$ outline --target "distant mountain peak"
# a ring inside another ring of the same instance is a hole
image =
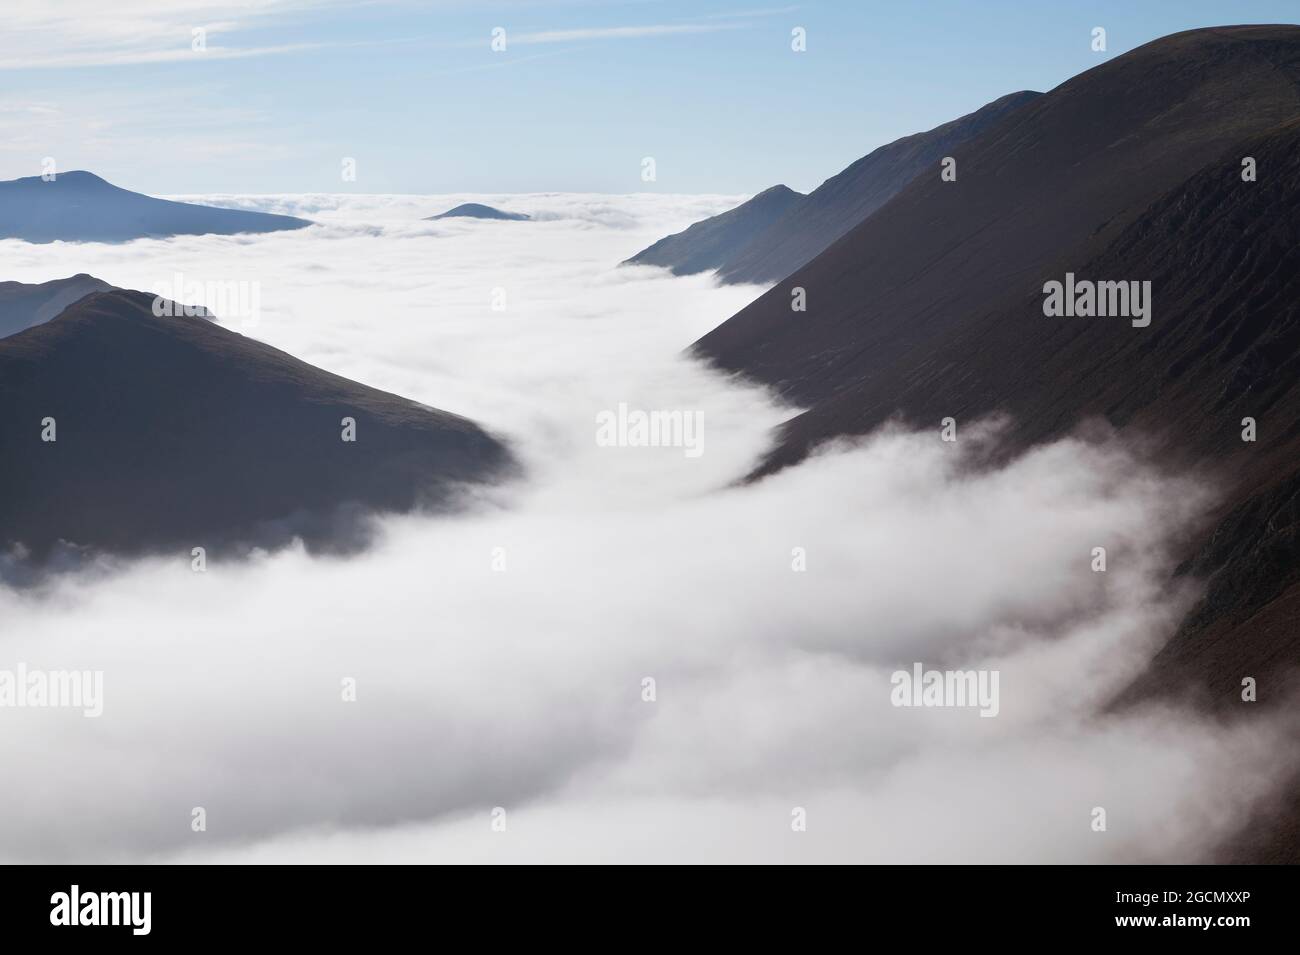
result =
[[[79,189],[100,189],[124,191],[96,174],[83,170],[72,170],[70,171],[57,171],[48,178],[43,174],[24,177],[1,183],[0,186],[11,186],[27,188],[75,187]]]
[[[93,173],[85,170],[74,170],[60,173],[56,173],[54,181],[67,181],[93,183],[108,186],[112,185],[108,181]]]
[[[0,238],[15,238],[34,243],[57,241],[88,242],[120,242],[140,238],[162,238],[178,235],[262,233],[307,227],[311,222],[296,217],[178,202],[156,198],[118,187],[89,171],[74,170],[57,174],[48,181],[39,176],[0,182]]]
[[[742,252],[748,244],[806,200],[805,196],[782,184],[766,189],[735,208],[693,224],[684,231],[665,237],[621,264],[628,265],[647,265],[664,267],[679,275],[695,274],[712,270]]]
[[[84,272],[73,276],[36,284],[8,281],[0,282],[0,339],[54,319],[65,309],[92,293],[113,288],[106,282]]]
[[[426,217],[425,221],[430,221],[448,218],[473,218],[518,221],[531,220],[530,215],[510,212],[482,204],[470,202],[461,204],[440,214]]]

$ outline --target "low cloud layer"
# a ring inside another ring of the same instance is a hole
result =
[[[1113,715],[1103,708],[1169,636],[1195,593],[1169,585],[1169,544],[1210,504],[1212,489],[1146,472],[1119,442],[1059,441],[992,471],[970,467],[973,448],[998,440],[998,422],[961,422],[955,445],[930,432],[889,431],[829,450],[756,486],[735,486],[767,446],[769,428],[792,413],[764,393],[681,358],[680,350],[759,292],[613,265],[660,236],[733,204],[729,197],[542,196],[288,197],[238,201],[322,223],[297,233],[92,246],[2,244],[12,278],[35,282],[86,270],[119,286],[147,288],[179,271],[199,281],[260,281],[262,312],[249,333],[335,372],[473,417],[513,442],[528,471],[520,483],[482,492],[461,516],[386,518],[378,546],[358,559],[316,559],[296,549],[192,572],[188,553],[63,578],[39,591],[0,590],[3,659],[42,667],[104,670],[104,716],[89,720],[70,710],[0,710],[0,759],[10,783],[0,795],[0,845],[11,860],[352,861],[1186,861],[1200,858],[1241,823],[1277,765],[1269,726],[1222,726],[1163,705]],[[915,664],[1000,671],[1000,712],[893,707],[890,674]],[[599,447],[596,415],[619,406],[701,413],[704,454],[690,458],[678,447]],[[418,221],[469,198],[533,215],[533,222]],[[206,809],[207,832],[191,832],[191,809]],[[342,679],[356,680],[356,702],[341,701]],[[1106,809],[1107,831],[1092,831],[1094,808]],[[1097,546],[1107,548],[1106,572],[1091,569]],[[492,831],[493,808],[505,809],[506,831]]]

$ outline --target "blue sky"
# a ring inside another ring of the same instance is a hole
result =
[[[964,0],[772,0],[572,0],[568,2],[445,2],[421,0],[9,0],[0,11],[0,178],[39,174],[41,159],[52,155],[61,169],[88,168],[125,187],[152,192],[604,192],[749,193],[781,181],[804,192],[883,142],[942,123],[1014,89],[1045,89],[1151,39],[1187,28],[1245,22],[1295,22],[1296,0],[1155,0],[1107,2]],[[1091,30],[1107,29],[1107,52],[1091,51]],[[495,26],[506,29],[506,50],[494,53],[489,43]],[[356,182],[341,180],[342,157],[356,158]],[[791,51],[793,28],[807,30],[807,52]],[[641,159],[656,159],[656,182],[641,181]],[[205,52],[191,50],[194,28],[207,30]]]

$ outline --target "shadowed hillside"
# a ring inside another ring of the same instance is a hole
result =
[[[722,282],[766,284],[784,277],[806,263],[888,201],[919,174],[936,164],[952,150],[1041,94],[1025,91],[1004,96],[972,113],[928,131],[908,136],[872,151],[804,197],[782,185],[769,188],[737,208],[694,224],[684,231],[660,240],[623,264],[658,265],[679,275],[717,269]]]
[[[768,228],[802,203],[807,197],[781,184],[765,190],[734,209],[693,224],[682,232],[665,237],[624,262],[629,265],[649,265],[667,268],[675,274],[686,275],[716,269],[729,262]]]
[[[1181,572],[1205,581],[1205,596],[1116,706],[1167,694],[1187,695],[1238,717],[1283,706],[1300,684],[1300,189],[1300,27],[1254,26],[1193,31],[1159,40],[1068,81],[958,153],[958,182],[924,176],[830,249],[699,342],[697,350],[720,365],[769,383],[809,409],[782,428],[780,445],[755,477],[791,463],[831,437],[866,433],[895,415],[937,431],[943,416],[967,422],[994,412],[1010,412],[1012,449],[1061,436],[1088,419],[1101,418],[1137,439],[1158,464],[1207,474],[1221,489],[1219,509],[1186,548]],[[1138,329],[1126,317],[1047,317],[1043,285],[1069,272],[1082,279],[1151,282],[1151,323]],[[1300,862],[1300,797],[1285,794],[1226,853],[1234,859]],[[806,288],[808,312],[790,312],[791,289]],[[1245,676],[1259,682],[1259,704],[1240,699]],[[1247,417],[1256,421],[1257,441],[1241,438]],[[1257,181],[1242,179],[1246,157],[1255,160]]]
[[[941,159],[1041,95],[1035,91],[1020,91],[1002,97],[971,113],[929,130],[902,138],[873,151],[818,187],[787,217],[750,244],[721,268],[721,279],[731,283],[766,283],[780,280],[809,261],[889,201],[919,175],[937,166]]]
[[[36,284],[13,282],[0,282],[0,339],[53,318],[67,307],[92,292],[108,290],[112,287],[108,283],[86,274],[79,274],[72,277]]]
[[[6,545],[19,541],[39,558],[60,540],[118,552],[276,545],[298,535],[322,549],[349,548],[362,542],[360,517],[371,511],[401,511],[447,504],[455,482],[487,480],[512,467],[506,450],[471,421],[341,378],[201,318],[160,318],[153,316],[151,295],[116,290],[90,295],[52,320],[0,341],[0,460],[22,462],[22,467],[0,470],[0,525]],[[356,442],[342,441],[343,417],[355,418]],[[46,418],[54,418],[57,441],[42,441]]]
[[[1153,201],[1241,142],[1300,116],[1300,27],[1262,26],[1193,31],[1158,40],[1082,74],[1026,105],[957,152],[957,182],[941,182],[938,164],[832,246],[698,342],[695,350],[721,367],[773,385],[795,404],[814,407],[853,387],[862,389],[855,403],[856,432],[872,427],[901,407],[900,392],[911,377],[946,373],[938,358],[957,335],[992,326],[1002,310],[1040,293],[1045,274],[1059,278],[1103,252]],[[796,421],[777,460],[790,461],[818,430]],[[807,312],[791,312],[793,288],[806,289]],[[960,368],[949,369],[949,391],[965,396]],[[1019,377],[1022,367],[1007,364],[1008,379]]]

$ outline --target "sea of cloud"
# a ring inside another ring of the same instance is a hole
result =
[[[1064,439],[991,470],[973,466],[974,450],[998,439],[999,422],[961,422],[956,444],[894,428],[832,449],[756,485],[737,484],[768,446],[771,428],[793,412],[768,393],[686,359],[681,350],[762,291],[616,264],[661,236],[735,204],[736,197],[548,195],[195,197],[205,201],[307,216],[319,224],[297,232],[97,245],[0,243],[7,278],[35,282],[86,271],[121,287],[153,289],[180,273],[189,280],[258,282],[258,321],[228,324],[329,370],[476,419],[510,443],[525,466],[522,480],[486,491],[458,515],[386,517],[377,546],[357,557],[324,559],[295,548],[191,571],[189,559],[150,559],[61,577],[37,589],[0,589],[0,665],[103,670],[104,716],[90,720],[71,710],[0,710],[0,858],[16,861],[1186,861],[1204,858],[1272,784],[1277,740],[1268,724],[1224,725],[1164,702],[1115,713],[1106,706],[1171,634],[1195,593],[1170,584],[1169,546],[1211,502],[1212,488],[1148,472],[1119,441]],[[890,674],[913,665],[999,670],[1000,713],[891,706]],[[596,414],[618,406],[702,412],[705,452],[597,445]],[[469,199],[532,214],[530,222],[421,219]],[[1095,546],[1108,548],[1107,572],[1091,570]],[[207,831],[191,831],[193,808],[206,810]],[[1094,808],[1106,809],[1107,831],[1093,831]],[[342,700],[343,679],[356,680],[356,702]]]

